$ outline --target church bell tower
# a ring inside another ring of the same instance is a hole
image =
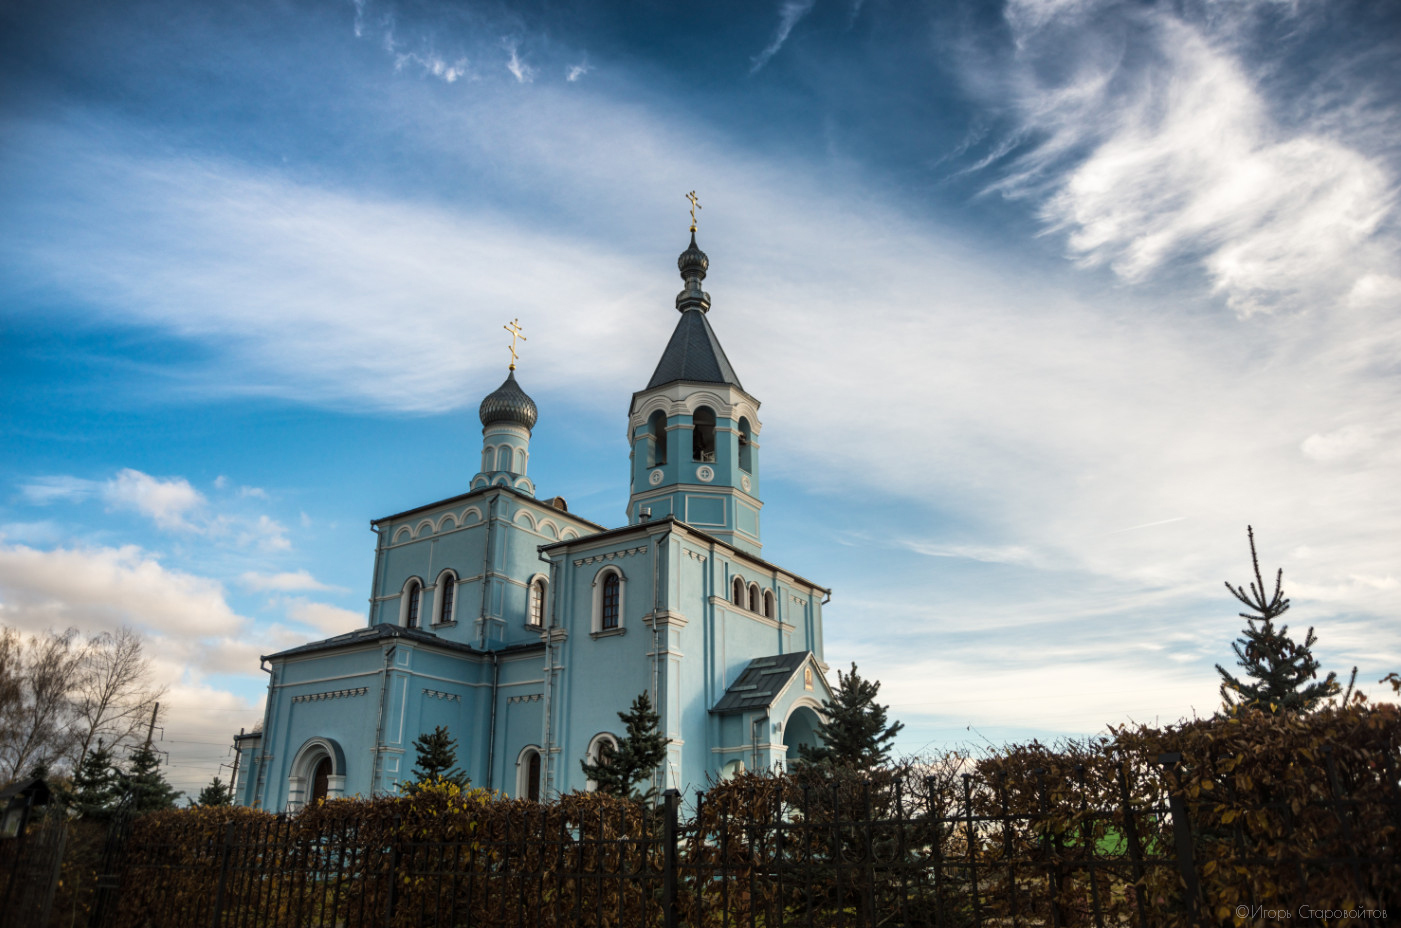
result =
[[[700,288],[709,268],[708,256],[697,247],[693,217],[690,246],[679,256],[678,267],[685,286],[675,299],[681,317],[646,388],[634,394],[629,415],[629,436],[632,449],[629,524],[671,516],[757,556],[760,550],[759,401],[745,391],[709,323],[710,296]]]

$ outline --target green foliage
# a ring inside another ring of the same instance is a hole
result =
[[[433,732],[420,735],[415,741],[416,759],[411,780],[403,784],[406,791],[412,793],[428,784],[451,783],[464,788],[470,781],[456,765],[456,743],[445,726],[437,726]]]
[[[1312,711],[1326,699],[1341,692],[1335,673],[1330,672],[1322,682],[1317,681],[1319,666],[1310,649],[1316,642],[1313,627],[1309,628],[1302,644],[1289,637],[1287,625],[1275,626],[1274,621],[1288,610],[1290,602],[1282,593],[1282,568],[1277,573],[1273,595],[1267,596],[1259,565],[1252,528],[1247,527],[1255,579],[1247,589],[1226,583],[1227,590],[1249,610],[1238,614],[1248,622],[1241,637],[1231,644],[1239,666],[1251,682],[1240,679],[1218,664],[1216,668],[1220,675],[1224,714],[1233,715],[1249,707],[1273,714]]]
[[[839,686],[832,699],[824,701],[825,720],[816,729],[819,745],[804,745],[799,749],[798,767],[871,771],[887,763],[892,740],[903,727],[901,722],[887,723],[887,708],[874,702],[880,687],[879,681],[867,681],[860,677],[854,662],[848,675],[838,671]]]
[[[200,807],[216,807],[229,805],[232,801],[231,789],[233,784],[223,784],[217,773],[209,783],[200,792],[195,804]]]
[[[651,777],[666,755],[666,739],[658,729],[660,718],[651,705],[649,694],[644,691],[633,700],[629,711],[616,713],[625,726],[626,735],[615,750],[605,741],[598,762],[590,763],[586,758],[580,762],[585,775],[597,783],[597,790],[609,795],[650,800],[655,797],[655,786],[639,793],[637,786]]]
[[[141,815],[175,808],[176,800],[183,794],[169,785],[160,770],[161,756],[148,742],[134,751],[130,759],[130,769],[122,779],[122,789],[130,794],[130,807],[133,814]]]
[[[102,819],[110,815],[121,796],[120,775],[114,766],[111,750],[99,740],[95,749],[90,750],[73,776],[70,806],[80,817],[92,819]]]

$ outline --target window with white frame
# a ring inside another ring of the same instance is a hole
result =
[[[402,596],[403,604],[403,626],[410,628],[419,628],[423,586],[417,579],[412,579],[406,586]]]
[[[596,735],[590,742],[586,752],[586,756],[590,765],[597,766],[607,766],[618,746],[618,739],[613,734],[605,732]],[[589,792],[597,791],[598,786],[597,781],[588,778],[585,789]]]
[[[542,577],[532,581],[529,588],[527,619],[528,624],[534,627],[544,627],[545,604],[547,589],[547,581]]]
[[[608,566],[599,571],[594,580],[594,591],[592,631],[595,634],[608,633],[621,633],[623,629],[622,621],[624,606],[626,579],[618,567]]]
[[[744,580],[740,577],[734,577],[732,585],[732,603],[741,607],[745,606],[746,596],[746,586]]]
[[[775,597],[772,591],[766,590],[763,595],[763,615],[769,618],[776,618],[776,604]]]
[[[449,623],[453,621],[457,584],[457,577],[452,571],[446,571],[438,578],[437,611],[436,622],[441,623]]]
[[[541,799],[542,781],[542,756],[540,751],[534,744],[525,748],[518,757],[517,766],[517,781],[516,798],[537,801]]]

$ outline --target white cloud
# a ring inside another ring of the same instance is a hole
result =
[[[519,57],[517,43],[507,40],[502,43],[509,55],[505,68],[510,72],[518,83],[529,83],[533,81],[535,72],[534,68],[527,64]]]
[[[305,568],[292,572],[284,572],[272,574],[255,572],[244,572],[238,580],[244,588],[256,592],[287,592],[336,590],[340,588],[327,585],[317,581]]]
[[[1382,161],[1350,146],[1327,129],[1282,125],[1228,43],[1209,34],[1209,28],[1160,10],[1131,13],[1111,2],[1013,2],[1007,13],[1017,44],[1015,79],[1020,119],[1044,139],[997,188],[1025,196],[1044,196],[1043,215],[1052,228],[1065,231],[1072,255],[1088,266],[1107,264],[1126,281],[1141,282],[1171,262],[1195,262],[1230,306],[1242,315],[1283,305],[1298,309],[1345,292],[1391,257],[1388,249],[1375,248],[1375,238],[1395,205],[1395,179]],[[1117,21],[1136,31],[1132,41],[1102,23]],[[1086,28],[1093,16],[1102,28]]]
[[[1368,452],[1376,446],[1376,439],[1371,430],[1362,426],[1348,426],[1326,434],[1314,434],[1305,439],[1301,446],[1302,452],[1311,459],[1322,462],[1329,462],[1347,459]]]
[[[169,530],[193,530],[194,526],[187,520],[187,516],[205,505],[206,499],[183,478],[157,478],[127,467],[104,485],[103,498],[111,505],[136,511],[151,518],[161,528]]]
[[[575,83],[594,68],[586,62],[581,63],[568,66],[566,72],[566,81]]]
[[[422,54],[413,52],[395,54],[395,70],[402,69],[405,65],[412,64],[418,66],[427,74],[451,84],[464,77],[470,75],[467,58],[461,57],[450,63],[439,55],[430,52]]]
[[[753,60],[751,74],[756,73],[763,68],[782,47],[786,42],[796,24],[810,13],[813,8],[815,0],[786,0],[779,8],[779,22],[774,34],[769,43]]]
[[[326,604],[301,600],[294,600],[288,603],[288,617],[293,621],[311,626],[324,636],[332,636],[348,632],[365,626],[366,619],[363,614]]]

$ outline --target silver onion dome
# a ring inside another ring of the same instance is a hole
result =
[[[521,426],[528,430],[533,429],[538,417],[538,411],[535,403],[519,386],[515,379],[513,369],[501,386],[483,399],[479,409],[479,416],[484,427],[498,423],[512,424]]]
[[[676,308],[683,313],[688,309],[697,308],[707,313],[711,305],[709,295],[701,289],[701,283],[706,276],[709,262],[708,257],[696,244],[694,231],[692,231],[689,247],[678,256],[678,268],[686,286],[676,297]]]

